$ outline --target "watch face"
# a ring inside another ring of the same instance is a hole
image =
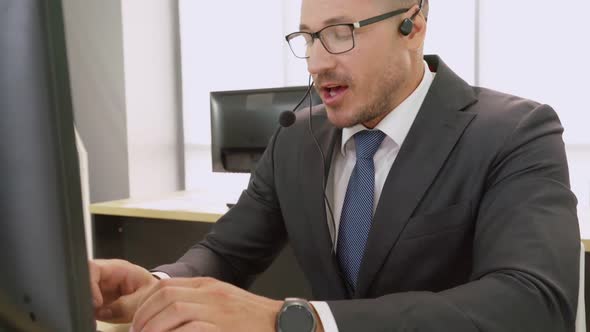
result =
[[[312,331],[314,324],[313,318],[310,312],[304,307],[300,305],[292,305],[285,309],[280,316],[279,322],[280,332],[305,332]]]

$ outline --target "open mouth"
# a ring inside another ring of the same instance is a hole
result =
[[[348,86],[344,85],[327,85],[321,88],[321,96],[323,101],[325,105],[330,106],[336,105],[341,101],[345,94],[348,90]]]

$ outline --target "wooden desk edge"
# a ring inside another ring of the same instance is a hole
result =
[[[102,332],[125,332],[129,331],[130,325],[131,324],[114,324],[98,321],[97,322],[97,329]]]
[[[215,223],[224,213],[213,213],[188,211],[170,210],[165,210],[138,208],[130,208],[123,205],[119,206],[118,205],[136,201],[131,199],[91,204],[90,207],[90,213],[97,215],[102,215],[159,219],[184,221],[193,222],[198,222]],[[585,248],[585,252],[590,252],[590,239],[586,239],[582,238]],[[183,194],[183,192],[174,192],[173,196],[179,196]]]
[[[176,220],[194,222],[203,222],[214,223],[223,215],[218,213],[203,213],[187,211],[174,211],[150,209],[135,208],[106,206],[98,204],[94,204],[90,206],[90,214],[101,215],[119,216],[130,217],[158,219]]]

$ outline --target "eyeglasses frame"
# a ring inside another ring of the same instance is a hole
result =
[[[288,34],[285,38],[292,52],[297,58],[304,59],[308,59],[310,56],[302,57],[297,55],[291,46],[290,40],[296,36],[306,34],[311,37],[312,46],[316,39],[320,40],[321,44],[328,53],[337,55],[338,54],[342,54],[351,51],[355,46],[355,30],[363,27],[372,24],[385,20],[389,18],[403,14],[412,9],[410,8],[404,8],[389,12],[356,22],[350,23],[346,23],[334,24],[326,26],[320,30],[313,32],[299,31]],[[348,26],[351,30],[352,39],[353,43],[350,49],[340,52],[334,52],[330,51],[320,36],[321,32],[335,26]]]

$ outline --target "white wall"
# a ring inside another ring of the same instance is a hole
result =
[[[181,86],[179,68],[178,8],[175,1],[147,0],[125,0],[121,2],[122,10],[124,57],[125,88],[126,94],[127,138],[129,165],[129,189],[131,197],[145,197],[177,190],[184,186],[184,179],[182,175],[184,167],[182,141],[181,107],[180,92]]]
[[[285,82],[283,51],[281,41],[283,37],[282,26],[282,2],[274,0],[234,1],[206,1],[180,0],[180,17],[183,84],[183,105],[186,182],[186,188],[221,186],[233,186],[246,187],[248,175],[215,174],[211,172],[210,145],[211,141],[209,91],[247,89],[283,86]]]
[[[475,31],[476,24],[475,9],[475,1],[471,0],[437,1],[430,1],[430,12],[428,20],[427,37],[425,44],[425,54],[437,54],[460,76],[470,84],[475,84],[475,42],[476,38]]]
[[[180,0],[180,16],[183,81],[183,96],[185,139],[185,144],[210,144],[209,91],[271,87],[284,85],[283,56],[280,43],[282,35],[281,1],[271,0],[237,1],[230,0],[206,1]]]
[[[166,193],[184,188],[184,171],[181,100],[180,91],[180,63],[178,33],[178,9],[177,0],[63,0],[72,96],[76,123],[83,142],[88,151],[91,202],[96,202]]]
[[[587,128],[590,123],[590,107],[586,100],[589,89],[590,66],[585,63],[590,55],[590,21],[586,17],[590,10],[590,0],[572,0],[567,3],[567,14],[562,15],[556,7],[555,1],[545,0],[481,0],[481,84],[486,86],[529,98],[552,105],[558,113],[566,129],[564,137],[567,144],[590,144],[590,135]]]
[[[281,29],[282,37],[280,40],[275,41],[278,47],[282,47],[282,57],[284,60],[284,86],[303,85],[307,85],[309,76],[307,70],[306,61],[298,58],[294,57],[289,47],[284,38],[289,33],[299,30],[301,4],[301,0],[283,0],[282,23]]]

